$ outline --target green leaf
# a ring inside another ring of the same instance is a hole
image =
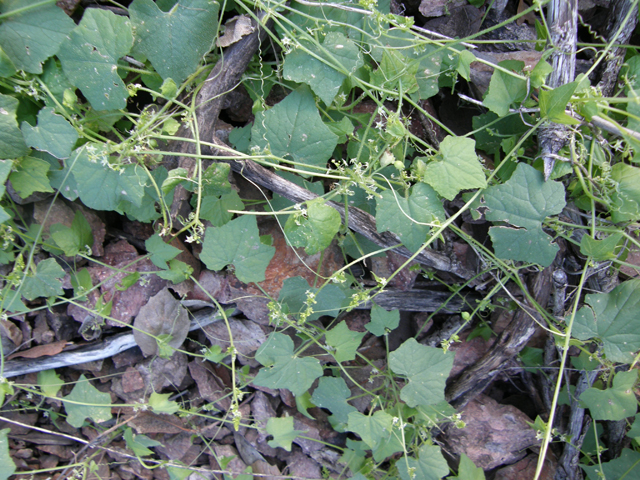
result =
[[[168,172],[162,165],[150,172],[154,182],[149,181],[144,189],[144,193],[140,205],[137,206],[130,202],[125,200],[120,201],[119,207],[129,218],[144,223],[149,223],[161,217],[161,213],[158,210],[157,206],[160,202],[160,198],[153,183],[160,186],[167,177]],[[173,193],[171,192],[165,195],[161,193],[164,205],[171,205],[173,198]]]
[[[8,428],[0,430],[0,480],[7,480],[15,473],[16,469],[15,463],[9,453],[9,446],[8,435],[11,431],[11,429]]]
[[[218,28],[219,2],[209,0],[180,0],[167,12],[161,11],[152,0],[134,0],[128,8],[135,36],[134,52],[143,55],[148,58],[155,69],[164,79],[171,78],[179,85],[190,75],[195,72],[203,57],[212,47]]]
[[[297,397],[296,398],[296,407],[297,411],[311,420],[315,420],[313,416],[307,410],[316,406],[311,400],[311,396],[308,391],[303,394]]]
[[[495,113],[490,112],[473,117],[472,124],[476,141],[476,147],[492,155],[499,151],[505,144],[505,140],[515,143],[529,128],[518,115],[512,115],[502,118],[498,117]],[[506,168],[502,167],[499,174]],[[523,115],[523,119],[528,117]]]
[[[94,387],[86,378],[83,373],[80,377],[70,394],[62,399],[67,413],[67,421],[72,427],[79,428],[83,426],[85,419],[91,419],[97,423],[101,423],[112,419],[111,408],[111,395],[107,392],[101,392]]]
[[[491,227],[489,231],[495,252],[500,258],[537,263],[543,266],[547,266],[552,263],[558,251],[558,246],[552,242],[551,237],[545,233],[540,226],[536,226],[528,230],[516,229],[505,227]]]
[[[3,196],[6,190],[5,183],[13,167],[13,162],[9,160],[0,160],[0,198]],[[0,224],[11,218],[9,214],[0,206]],[[0,137],[1,135],[1,128],[0,130]]]
[[[602,478],[620,480],[640,480],[640,452],[628,449],[623,449],[621,456],[611,461],[602,463],[602,468],[597,464],[592,466],[580,465],[582,469],[586,472],[590,480],[598,480]]]
[[[16,68],[11,60],[2,49],[0,44],[0,77],[9,77],[13,76],[16,72]]]
[[[343,117],[340,121],[326,122],[325,125],[329,128],[331,132],[338,136],[338,145],[346,142],[349,135],[353,134],[354,129],[354,125],[347,117]]]
[[[70,99],[70,93],[75,96],[73,92],[74,88],[65,76],[58,60],[54,58],[51,58],[46,61],[43,67],[43,72],[40,78],[44,83],[51,94],[58,102],[66,106],[65,91],[68,91],[67,96]],[[55,108],[56,104],[51,98],[46,98],[44,101],[47,106]]]
[[[440,349],[419,344],[413,337],[405,342],[389,356],[389,366],[395,374],[406,376],[409,383],[403,387],[399,396],[411,407],[435,404],[444,400],[444,394],[445,384],[453,365],[454,354]]]
[[[371,315],[371,321],[365,327],[368,331],[377,336],[381,336],[393,330],[399,326],[400,315],[398,310],[394,310],[388,311],[372,302]]]
[[[67,78],[79,89],[96,110],[113,110],[125,108],[128,96],[127,90],[117,71],[118,59],[128,53],[134,43],[129,19],[101,9],[87,9],[77,27],[69,34],[68,38],[60,47],[58,55]]]
[[[226,163],[214,163],[208,167],[202,175],[203,195],[208,196],[221,196],[233,192],[229,179],[230,165]],[[183,178],[188,173],[183,169],[176,169],[184,171]]]
[[[425,480],[439,480],[449,473],[449,467],[441,452],[441,448],[437,446],[424,444],[420,449],[418,453],[418,460],[405,456],[398,460],[396,464],[402,480],[412,480],[416,479]]]
[[[307,254],[312,255],[322,251],[330,245],[333,239],[340,229],[341,223],[341,218],[339,213],[332,207],[325,205],[324,199],[319,198],[306,202],[307,208],[307,215],[297,214],[290,216],[285,225],[284,232],[290,244],[297,247],[304,247]]]
[[[59,159],[65,159],[69,157],[78,138],[78,134],[68,121],[61,116],[54,113],[54,109],[44,108],[38,114],[38,123],[35,128],[23,121],[21,128],[26,144],[31,147],[39,150],[47,152]]]
[[[609,293],[605,294],[590,294],[586,296],[586,302],[589,306],[582,307],[578,312],[574,320],[572,335],[583,341],[598,338],[602,340],[606,357],[611,362],[631,363],[634,357],[634,353],[640,350],[640,331],[637,325],[637,313],[640,309],[640,280],[634,279],[622,283]]]
[[[136,456],[143,457],[155,453],[147,447],[161,446],[163,444],[148,437],[140,434],[136,435],[130,427],[126,427],[123,437],[126,443],[127,447],[131,449]]]
[[[427,99],[437,94],[439,89],[438,84],[442,62],[442,55],[435,46],[422,44],[419,48],[415,48],[415,37],[411,32],[396,28],[388,30],[384,38],[384,45],[374,45],[371,55],[382,67],[374,76],[374,80],[382,81],[380,74],[384,71],[387,75],[387,86],[398,89],[399,83],[393,79],[400,80],[403,84],[403,89],[414,88],[414,82],[417,83],[419,99]],[[464,50],[458,58],[458,71],[468,70],[468,64],[474,56]],[[384,58],[385,51],[389,56]],[[402,91],[408,94],[408,89]]]
[[[266,269],[275,253],[275,248],[260,243],[259,233],[255,216],[245,215],[229,222],[221,227],[211,227],[206,230],[201,256],[201,260],[212,270],[219,270],[230,264],[234,264],[236,277],[243,283],[264,281]]]
[[[347,399],[352,395],[344,379],[332,377],[321,377],[318,383],[318,387],[315,389],[311,398],[312,401],[317,407],[329,409],[333,414],[328,419],[332,426],[337,431],[342,432],[346,429],[348,421],[348,415],[352,412],[357,411],[355,407],[349,404]]]
[[[406,198],[397,192],[392,190],[382,192],[382,197],[376,199],[376,223],[378,232],[390,231],[396,234],[407,248],[415,253],[421,247],[427,239],[430,228],[426,223],[431,223],[435,220],[442,220],[446,218],[441,201],[435,192],[430,186],[423,183],[418,183],[412,187],[410,195]]]
[[[327,332],[325,336],[327,344],[336,350],[332,353],[337,362],[340,362],[354,360],[356,355],[357,350],[365,334],[364,332],[358,332],[350,330],[347,325],[346,321],[342,321],[332,329]]]
[[[200,218],[211,221],[212,225],[218,227],[227,223],[232,219],[234,214],[227,210],[244,210],[244,205],[237,192],[233,190],[220,196],[206,196],[202,199]]]
[[[500,70],[496,69],[492,76],[488,90],[483,102],[487,108],[501,117],[507,115],[512,104],[516,104],[523,101],[527,94],[527,81]],[[507,60],[499,63],[499,66],[512,71],[521,72],[524,67],[524,62],[512,60]]]
[[[458,65],[456,70],[465,80],[469,81],[471,72],[470,65],[476,60],[476,56],[468,50],[462,50],[459,54]]]
[[[50,227],[51,238],[55,241],[56,245],[60,247],[67,256],[73,256],[85,250],[86,246],[93,246],[93,236],[91,226],[80,211],[76,211],[71,227],[67,227],[61,224],[55,224]]]
[[[206,349],[204,353],[205,359],[213,363],[219,363],[228,356],[227,351],[223,352],[220,345],[213,345]]]
[[[177,185],[182,184],[186,186],[189,180],[188,173],[187,169],[180,167],[175,169],[168,171],[168,175],[166,179],[161,183],[161,189],[164,195],[166,195],[173,191]]]
[[[638,370],[623,372],[618,372],[613,379],[613,386],[604,390],[600,390],[592,387],[583,392],[579,399],[583,407],[589,408],[591,416],[595,420],[602,420],[619,421],[636,414],[637,410],[637,402],[633,388],[638,378]]]
[[[378,69],[371,73],[371,83],[377,87],[388,90],[402,90],[403,93],[415,93],[419,88],[417,81],[417,76],[420,66],[418,60],[411,60],[404,55],[398,50],[384,49]]]
[[[178,403],[174,401],[170,401],[169,398],[172,394],[161,394],[154,392],[150,395],[148,403],[154,413],[171,415],[179,411],[180,407]]]
[[[279,176],[296,184],[321,197],[324,193],[324,187],[322,182],[309,182],[300,176],[290,172],[284,171],[279,172]],[[283,197],[275,193],[270,203],[271,210],[276,211],[283,210],[294,205],[294,202]],[[281,219],[280,222],[286,224],[290,216],[285,215],[281,215],[277,218]]]
[[[283,73],[285,79],[309,85],[314,92],[327,106],[331,105],[345,79],[364,64],[360,50],[356,44],[341,33],[335,32],[329,32],[324,38],[322,46],[308,42],[302,42],[304,49],[300,47],[292,50],[285,58]]]
[[[307,306],[305,302],[308,293],[314,295],[315,302],[313,305],[314,312],[309,316],[307,320],[314,320],[324,315],[335,317],[340,313],[340,309],[344,306],[347,296],[344,289],[337,285],[333,284],[327,285],[321,290],[317,288],[309,286],[308,282],[303,278],[298,276],[288,278],[283,282],[278,301],[286,304],[293,315],[296,315],[305,310]]]
[[[39,0],[6,0],[0,3],[0,14],[7,15],[0,26],[0,47],[11,61],[16,69],[36,74],[42,73],[42,63],[49,57],[57,53],[59,47],[69,33],[75,26],[73,20],[54,4],[50,3],[34,8],[26,9],[18,14],[10,14],[12,11],[40,3],[44,3]]]
[[[16,158],[27,154],[29,150],[26,145],[21,131],[20,130],[16,118],[16,114],[19,103],[18,100],[13,97],[6,95],[0,94],[0,159]]]
[[[175,259],[171,259],[168,264],[169,269],[158,272],[155,274],[159,277],[172,282],[173,284],[177,284],[182,282],[188,279],[193,273],[193,268],[186,263],[182,261]]]
[[[305,164],[324,168],[337,144],[337,138],[321,120],[313,95],[307,86],[303,86],[295,90],[282,101],[268,111],[258,114],[252,128],[252,145],[256,145],[262,148],[268,147],[273,155]]]
[[[460,460],[458,474],[456,478],[459,480],[485,480],[485,477],[483,469],[479,467],[477,467],[469,457],[463,453],[460,457]]]
[[[52,397],[56,397],[61,388],[64,384],[64,382],[57,374],[54,369],[49,369],[38,372],[37,379],[37,383],[40,388],[45,396]]]
[[[540,113],[542,117],[547,117],[549,120],[554,121],[559,118],[565,113],[565,109],[578,85],[578,81],[574,81],[551,90],[541,90],[539,96]]]
[[[582,237],[580,245],[580,252],[586,256],[591,256],[594,261],[604,261],[616,258],[616,247],[624,235],[621,233],[615,233],[602,240],[597,240],[586,234]]]
[[[3,405],[4,404],[5,396],[8,395],[13,395],[15,391],[12,384],[5,380],[5,381],[1,382],[0,385],[0,403],[1,401]]]
[[[626,436],[633,439],[638,443],[640,439],[640,414],[636,414],[634,417],[633,423],[632,423],[631,427],[627,433]]]
[[[33,300],[39,297],[47,297],[63,295],[64,293],[60,279],[64,277],[65,273],[53,257],[40,262],[37,266],[35,274],[29,275],[24,279],[21,291],[22,295],[28,300]]]
[[[497,255],[501,258],[534,262],[544,266],[551,265],[559,246],[551,243],[551,238],[542,231],[541,223],[547,216],[560,213],[565,205],[565,194],[563,184],[553,181],[544,182],[543,174],[526,164],[520,163],[508,181],[501,185],[490,187],[483,193],[481,206],[487,206],[486,218],[491,221],[508,223],[522,229],[516,229],[505,227],[492,227],[489,232]]]
[[[380,461],[387,457],[403,450],[403,445],[401,439],[401,434],[396,423],[394,425],[394,417],[382,410],[378,410],[372,415],[364,415],[359,412],[352,412],[348,414],[348,430],[359,435],[362,439],[370,448],[373,452],[375,461]]]
[[[487,186],[485,175],[475,150],[475,141],[471,139],[448,136],[440,143],[440,151],[435,160],[427,164],[423,181],[429,184],[442,196],[451,200],[463,189],[483,188]]]
[[[29,310],[20,299],[20,295],[16,293],[14,289],[8,286],[6,286],[0,291],[2,300],[0,304],[4,310],[14,313],[23,313],[29,311]]]
[[[130,164],[118,166],[110,165],[105,146],[97,144],[87,144],[76,150],[69,162],[75,162],[72,172],[77,184],[78,194],[83,203],[90,208],[97,210],[118,210],[122,202],[129,202],[137,206],[141,206],[146,180],[136,165]]]
[[[294,429],[294,421],[293,417],[281,417],[283,418],[270,417],[267,422],[266,429],[267,433],[273,436],[273,440],[270,440],[266,443],[273,448],[283,448],[287,451],[291,451],[291,447],[292,441],[296,439],[301,434],[306,432],[300,431]]]
[[[618,163],[611,168],[611,178],[619,183],[612,195],[612,201],[614,205],[611,214],[611,218],[614,223],[629,221],[640,219],[640,168],[633,167],[624,163]]]
[[[9,179],[21,198],[26,198],[35,192],[53,192],[47,176],[50,166],[48,162],[37,158],[29,157],[23,157],[16,163],[15,170],[10,174]]]
[[[150,259],[155,266],[164,269],[168,269],[169,267],[166,262],[174,258],[180,254],[181,250],[165,242],[160,235],[156,233],[145,241],[145,248],[151,255]]]
[[[273,333],[261,346],[256,353],[256,360],[266,367],[260,370],[253,383],[257,385],[275,389],[284,388],[288,389],[296,396],[301,395],[309,389],[315,380],[323,374],[323,369],[317,359],[309,357],[299,357],[294,354],[294,344],[290,337],[280,333]]]

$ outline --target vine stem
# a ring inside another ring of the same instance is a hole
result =
[[[581,276],[571,314],[565,333],[564,343],[562,347],[562,353],[557,382],[556,383],[554,394],[550,410],[549,418],[542,443],[535,474],[534,480],[538,480],[542,472],[546,455],[551,438],[552,429],[561,388],[565,366],[567,361],[571,338],[571,333],[578,307],[582,291],[587,278],[588,268],[584,268]],[[592,262],[592,257],[588,256],[586,266]]]

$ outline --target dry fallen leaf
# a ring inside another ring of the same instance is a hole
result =
[[[517,25],[522,25],[526,21],[530,25],[535,25],[536,17],[534,12],[530,12],[523,16],[519,17],[516,21]],[[522,13],[525,10],[530,7],[523,1],[525,0],[520,0],[518,4],[517,11],[518,14]]]
[[[66,345],[71,343],[64,340],[55,342],[44,345],[37,346],[27,350],[14,353],[6,358],[9,360],[20,357],[25,358],[31,358],[29,359],[39,358],[45,356],[50,356],[55,355],[63,351],[63,350]]]
[[[146,356],[156,355],[158,351],[158,344],[155,338],[161,335],[170,335],[171,337],[166,343],[175,349],[181,346],[188,333],[190,324],[187,311],[169,291],[166,286],[148,301],[141,309],[134,322],[134,338],[136,342]]]
[[[219,47],[227,47],[232,44],[238,42],[243,37],[253,32],[255,28],[252,24],[252,21],[250,17],[246,15],[242,15],[231,18],[226,22],[224,34],[217,39],[216,45]]]

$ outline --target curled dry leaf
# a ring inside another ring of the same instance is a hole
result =
[[[239,41],[242,37],[254,32],[254,27],[251,18],[247,15],[241,15],[231,18],[226,22],[224,34],[217,39],[216,45],[219,47],[226,47]]]
[[[70,343],[64,340],[43,345],[37,346],[30,349],[14,353],[8,356],[7,359],[9,360],[20,357],[25,358],[32,358],[30,359],[39,358],[45,356],[50,356],[55,355],[63,351],[65,346]]]
[[[169,335],[172,337],[166,342],[170,346],[177,349],[182,344],[188,333],[190,323],[187,311],[171,294],[166,287],[148,301],[141,309],[134,322],[134,339],[145,355],[150,356],[158,353],[158,344],[155,338],[161,335]]]

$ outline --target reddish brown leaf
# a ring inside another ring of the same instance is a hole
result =
[[[25,358],[32,358],[30,359],[39,358],[45,356],[50,356],[55,355],[63,351],[64,347],[73,342],[69,342],[62,340],[64,341],[60,341],[34,347],[30,349],[23,351],[17,352],[7,357],[9,360],[20,357]]]

